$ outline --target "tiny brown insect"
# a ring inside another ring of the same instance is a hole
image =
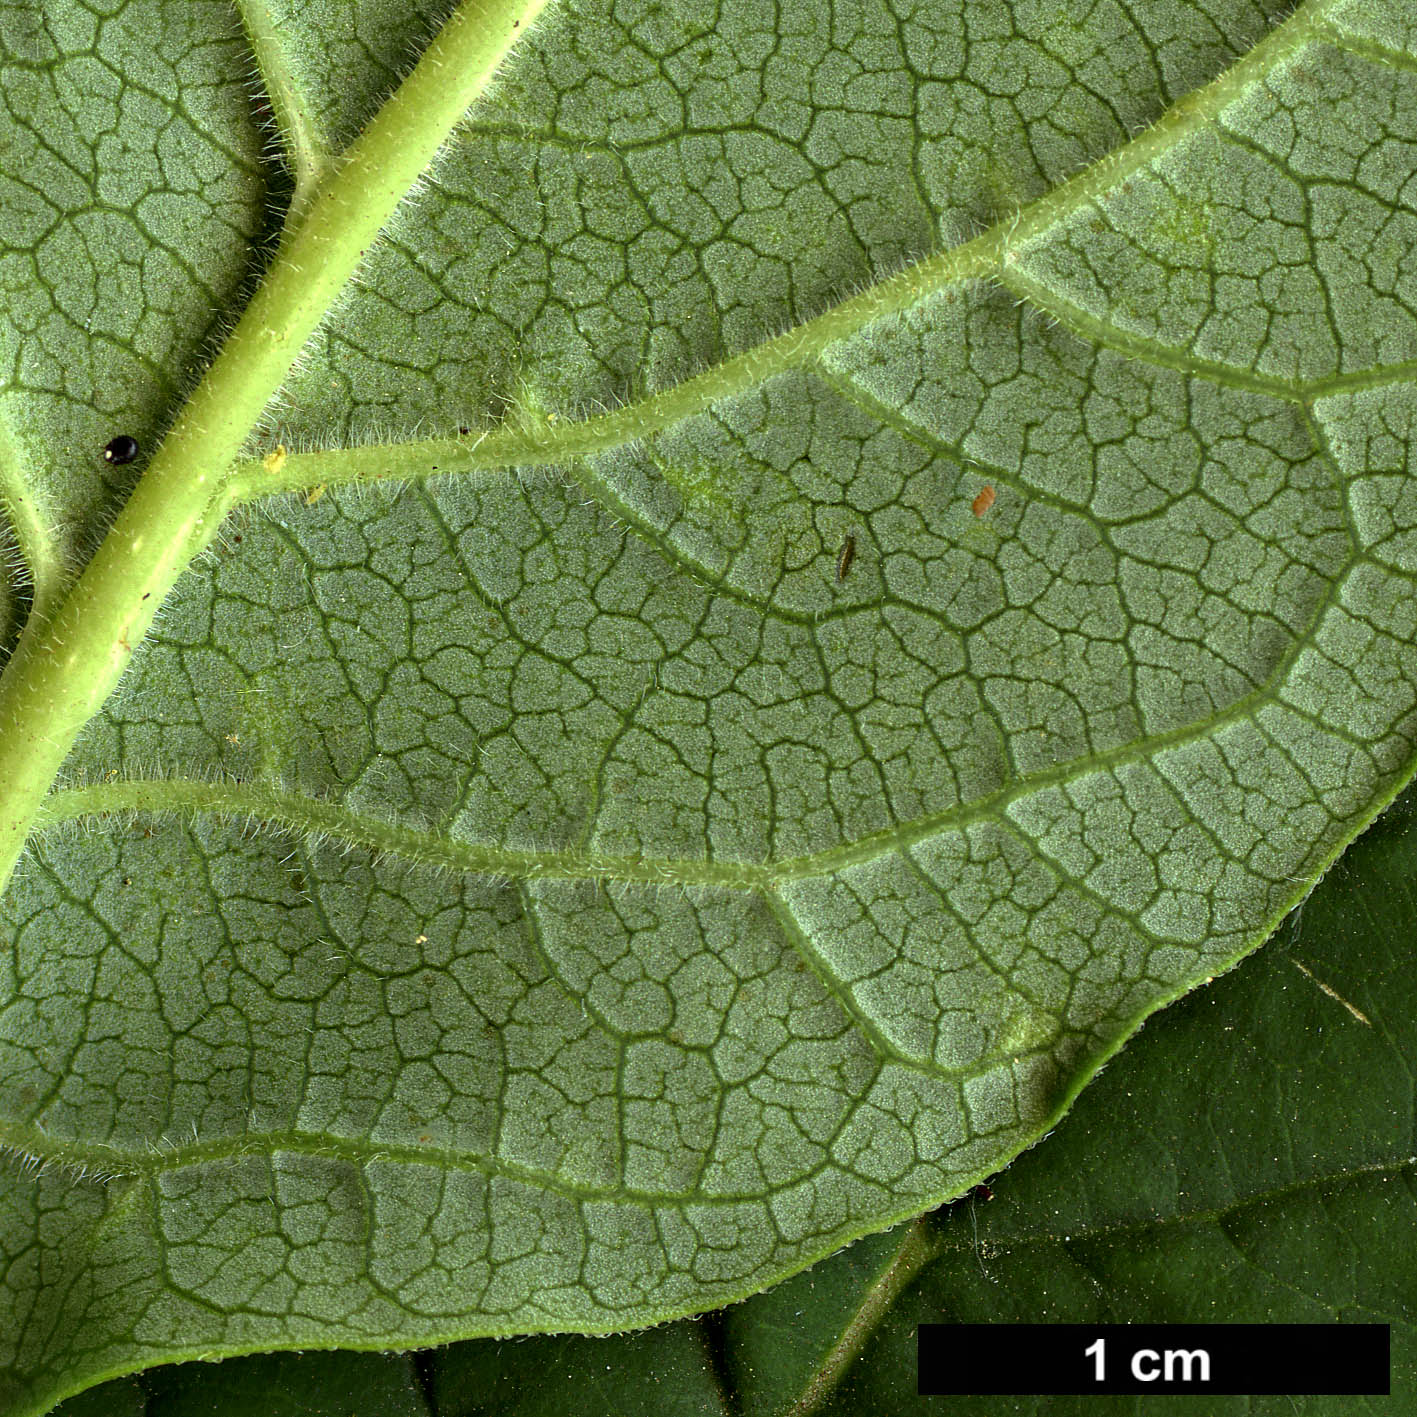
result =
[[[844,581],[855,559],[856,543],[854,535],[847,533],[839,552],[836,570],[836,578],[838,582]]]
[[[985,485],[973,500],[972,505],[973,514],[977,517],[982,517],[992,508],[996,499],[995,488],[991,485]]]
[[[991,1188],[985,1183],[980,1183],[972,1188],[970,1195],[972,1200],[984,1202],[990,1201],[994,1198],[994,1194]]]

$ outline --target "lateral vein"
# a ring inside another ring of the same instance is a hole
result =
[[[923,258],[810,319],[636,403],[582,419],[534,427],[507,423],[463,436],[291,454],[267,466],[260,460],[245,461],[234,472],[228,489],[232,505],[275,493],[354,482],[558,464],[642,440],[774,377],[820,360],[829,347],[883,318],[902,313],[952,285],[974,280],[994,280],[1011,289],[1025,280],[1016,264],[1019,253],[1060,221],[1145,166],[1181,138],[1210,124],[1231,101],[1279,60],[1320,34],[1323,17],[1335,0],[1308,0],[1218,79],[1178,101],[1151,128],[971,240]],[[1175,363],[1200,376],[1297,400],[1308,387],[1178,355]],[[1150,362],[1173,363],[1118,331],[1113,342]],[[1030,298],[1058,300],[1030,280]]]
[[[335,151],[298,80],[279,32],[280,27],[267,0],[235,0],[236,8],[243,22],[295,183],[294,207],[300,208],[308,201],[335,160]]]
[[[58,592],[62,574],[61,556],[47,527],[32,490],[23,473],[24,458],[11,429],[8,418],[0,413],[0,504],[9,521],[18,552],[29,580],[33,596],[29,617],[31,623],[42,620],[47,615]]]

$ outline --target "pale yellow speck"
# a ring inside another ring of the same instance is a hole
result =
[[[265,456],[262,460],[262,464],[266,471],[271,474],[279,473],[287,459],[288,453],[284,444],[278,444],[275,450]]]

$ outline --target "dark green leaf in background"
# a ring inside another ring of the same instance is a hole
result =
[[[123,1378],[76,1396],[61,1406],[62,1417],[431,1417],[413,1357],[359,1353],[261,1354],[224,1364],[190,1364],[156,1369],[137,1377]]]

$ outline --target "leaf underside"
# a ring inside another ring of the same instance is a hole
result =
[[[180,1357],[289,1346],[403,1347],[473,1334],[629,1328],[750,1294],[864,1233],[956,1194],[1039,1137],[1144,1016],[1252,950],[1411,773],[1417,726],[1417,498],[1405,469],[1417,404],[1417,5],[1360,0],[1283,7],[1240,0],[1133,0],[1128,4],[692,4],[553,7],[396,217],[252,440],[241,509],[178,585],[112,701],[75,746],[4,900],[0,1003],[0,1410],[33,1413],[106,1375]],[[437,19],[406,3],[242,4],[133,0],[110,13],[39,0],[0,11],[0,498],[8,512],[10,642],[27,605],[60,593],[134,480],[99,454],[114,432],[157,441],[273,242],[273,210],[319,180]]]
[[[916,1220],[858,1242],[768,1292],[718,1312],[612,1338],[565,1335],[473,1340],[409,1354],[275,1353],[155,1369],[93,1388],[60,1407],[68,1417],[462,1417],[836,1417],[937,1417],[941,1399],[916,1394],[917,1323],[1214,1323],[1390,1323],[1391,1395],[1168,1397],[1164,1409],[1181,1417],[1385,1417],[1410,1409],[1417,1388],[1417,1236],[1411,1223],[1417,1154],[1410,1065],[1417,1046],[1417,971],[1409,950],[1417,925],[1417,787],[1409,787],[1254,957],[1165,1011],[1087,1088],[1051,1136],[978,1191]],[[1026,1417],[1135,1417],[1145,1399],[1072,1396],[1017,1399],[1009,1407]],[[950,1417],[998,1417],[998,1397],[950,1398]]]

